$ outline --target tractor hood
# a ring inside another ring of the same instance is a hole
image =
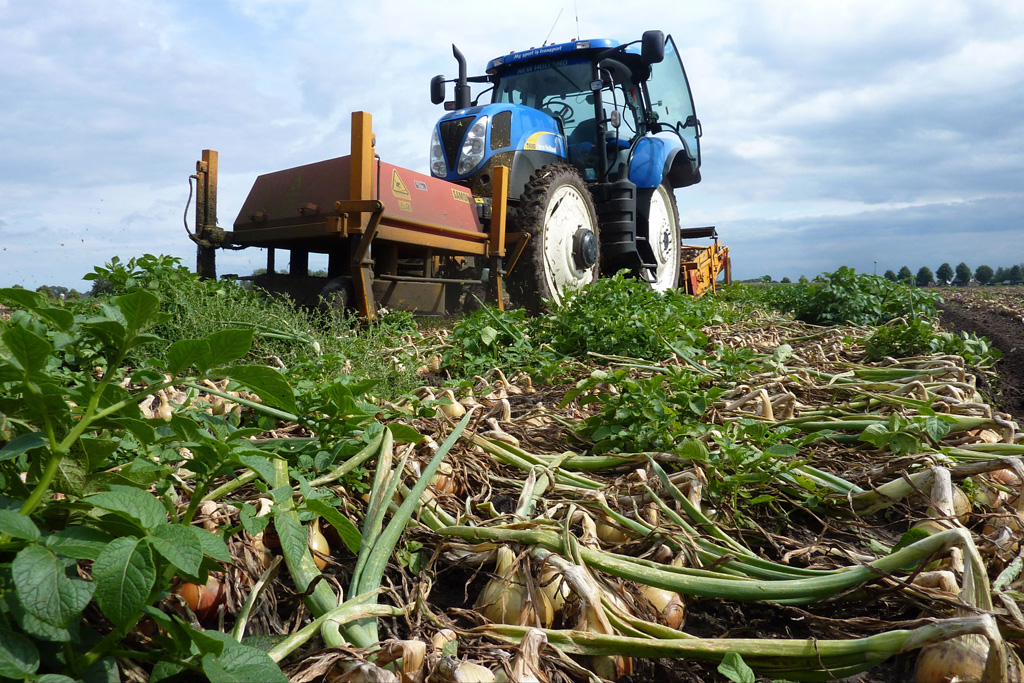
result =
[[[453,111],[442,117],[435,127],[431,144],[430,165],[432,175],[451,181],[463,180],[478,172],[496,157],[505,157],[514,152],[537,152],[552,155],[553,160],[566,158],[565,138],[558,120],[547,113],[521,105],[506,103],[496,103]]]

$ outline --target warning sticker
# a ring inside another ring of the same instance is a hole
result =
[[[398,203],[400,211],[411,212],[413,211],[411,202],[405,201],[400,199]]]
[[[452,189],[452,194],[454,199],[461,202],[467,203],[471,203],[471,195],[465,191],[456,189]]]
[[[404,182],[399,175],[398,170],[393,170],[392,180],[392,184],[391,188],[394,195],[399,198],[410,199],[410,193]]]

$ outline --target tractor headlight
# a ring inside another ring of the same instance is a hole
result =
[[[439,177],[443,177],[447,175],[448,171],[443,148],[441,144],[437,128],[435,128],[432,134],[430,146],[430,168],[432,175]]]
[[[488,116],[482,116],[473,124],[464,139],[456,172],[460,175],[467,174],[480,164],[484,157]]]

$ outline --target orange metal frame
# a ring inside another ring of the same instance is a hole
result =
[[[298,207],[298,214],[275,215],[269,223],[262,205],[245,219],[236,220],[234,231],[224,232],[221,244],[301,249],[304,243],[317,242],[321,248],[335,239],[357,239],[348,265],[355,292],[355,304],[362,318],[372,322],[378,315],[372,287],[374,270],[372,248],[375,243],[415,247],[427,254],[435,251],[460,256],[474,256],[489,259],[496,305],[503,306],[506,265],[506,242],[515,246],[509,261],[513,266],[525,246],[526,234],[506,235],[509,170],[504,167],[494,167],[491,218],[485,230],[477,216],[475,199],[464,188],[387,164],[376,157],[371,115],[365,111],[352,113],[351,156],[291,170],[298,173],[294,186],[303,184],[302,169],[307,169],[308,177],[330,172],[334,178],[348,178],[348,196],[333,200],[333,212],[321,213],[321,206],[311,203]],[[205,149],[198,170],[200,194],[197,198],[197,237],[210,232],[210,218],[216,212],[217,152]],[[201,248],[198,262],[202,271],[205,262],[206,277],[214,277],[213,248]],[[386,190],[382,176],[392,183]]]
[[[719,245],[717,241],[713,244],[708,246],[690,245],[686,244],[682,245],[684,249],[695,248],[700,250],[693,260],[682,263],[682,285],[688,294],[699,297],[706,293],[709,289],[714,292],[719,274],[725,271],[725,284],[731,284],[731,263],[728,247]]]

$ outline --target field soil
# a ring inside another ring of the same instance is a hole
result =
[[[950,331],[974,333],[987,338],[1003,354],[993,367],[995,374],[979,373],[979,382],[988,385],[982,387],[990,396],[993,404],[1012,415],[1018,422],[1024,420],[1024,287],[1018,286],[943,288],[940,293],[945,301],[940,306],[942,326]]]

